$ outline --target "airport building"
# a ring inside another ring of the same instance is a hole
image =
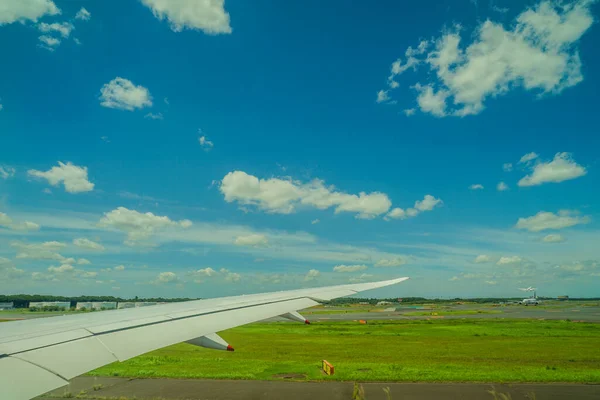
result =
[[[1,302],[0,305],[0,310],[10,310],[14,308],[14,303],[12,302]]]
[[[57,307],[60,309],[68,310],[70,307],[70,302],[66,301],[68,302],[30,302],[29,304],[29,308],[38,308],[53,307]]]
[[[135,302],[119,302],[117,306],[118,309],[133,308],[135,308]]]
[[[116,309],[117,307],[117,303],[115,302],[78,302],[76,305],[76,309],[79,310],[83,309],[88,310],[103,310]]]

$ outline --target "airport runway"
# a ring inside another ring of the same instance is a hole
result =
[[[49,400],[58,397],[68,397],[70,393],[80,399],[109,398],[134,398],[140,400],[160,399],[165,400],[251,400],[255,399],[268,400],[299,400],[303,399],[320,400],[352,400],[353,382],[300,382],[278,381],[246,381],[167,379],[141,379],[81,377],[74,379],[69,387],[56,390],[37,400]],[[488,391],[494,389],[499,393],[510,394],[513,400],[557,400],[562,399],[597,400],[600,396],[600,385],[546,384],[518,384],[504,385],[456,383],[450,384],[407,383],[364,383],[365,398],[369,400],[388,400],[382,388],[390,387],[391,400],[401,399],[406,400],[477,400],[494,399]],[[92,389],[95,384],[98,390]],[[531,397],[531,393],[535,393],[535,397]]]
[[[447,310],[433,309],[435,310],[417,309],[403,309],[400,311],[386,311],[358,313],[347,312],[346,314],[342,309],[339,314],[317,314],[307,315],[307,319],[316,321],[337,320],[398,320],[409,319],[413,320],[437,318],[450,319],[461,319],[465,318],[484,319],[541,319],[564,320],[569,319],[573,321],[600,322],[600,307],[584,306],[580,306],[553,308],[548,308],[532,306],[511,305],[511,306],[491,308],[475,308],[472,306],[454,306]],[[450,310],[454,312],[462,310],[468,310],[497,311],[500,313],[492,314],[465,314],[443,315],[444,311]],[[405,315],[412,312],[421,312],[428,313],[431,315],[417,316]],[[433,315],[435,312],[442,315]]]

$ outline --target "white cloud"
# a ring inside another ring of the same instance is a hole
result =
[[[158,274],[157,278],[154,283],[158,284],[178,282],[180,280],[179,279],[175,273],[171,272],[162,272]]]
[[[17,268],[13,265],[9,259],[0,256],[0,278],[4,281],[15,279],[22,277],[25,273],[25,271]]]
[[[224,279],[229,282],[239,282],[241,279],[241,275],[238,273],[231,272],[224,268],[220,268],[220,273],[224,274]]]
[[[135,109],[141,109],[152,106],[152,97],[148,89],[140,85],[138,86],[134,85],[130,80],[118,77],[101,87],[100,105],[104,107],[132,111]]]
[[[198,139],[200,145],[203,149],[207,151],[213,148],[214,147],[214,143],[207,138],[207,137],[203,135]]]
[[[107,213],[101,219],[98,224],[99,227],[114,228],[127,233],[128,244],[135,244],[136,241],[147,239],[153,235],[157,231],[171,227],[178,228],[188,228],[192,225],[190,220],[173,221],[166,216],[159,216],[149,212],[145,213],[141,213],[135,210],[130,210],[124,207],[120,207]]]
[[[35,22],[40,18],[46,15],[56,15],[61,13],[60,9],[55,4],[52,0],[20,0],[16,1],[8,0],[2,0],[0,3],[0,25],[6,24],[10,24],[17,21],[23,22],[28,20]]]
[[[235,238],[234,244],[240,246],[268,246],[268,239],[265,235],[261,234],[250,234],[252,235],[239,236]]]
[[[207,268],[197,270],[195,273],[201,276],[212,277],[217,275],[218,274],[217,271],[209,267],[205,267]]]
[[[38,37],[38,39],[44,44],[40,46],[50,51],[54,51],[54,48],[60,45],[61,41],[58,39],[50,36],[44,35]]]
[[[441,199],[437,199],[433,196],[429,195],[425,195],[424,199],[420,201],[416,201],[415,204],[414,208],[422,212],[425,211],[429,211],[433,210],[436,206],[441,205],[442,201]]]
[[[0,178],[5,179],[11,178],[14,177],[16,171],[15,168],[8,166],[4,165],[0,165]]]
[[[483,282],[489,285],[497,285],[498,282],[496,281],[491,280],[487,280]]]
[[[70,273],[75,271],[75,268],[71,265],[67,264],[63,264],[59,267],[56,267],[52,266],[48,267],[48,271],[54,273]]]
[[[320,223],[320,220],[319,219],[315,219],[311,221],[311,224],[314,225]]]
[[[563,242],[566,240],[565,239],[562,235],[558,234],[549,234],[542,239],[543,242],[548,243],[558,243]]]
[[[406,264],[406,262],[403,258],[397,257],[398,258],[388,259],[381,259],[375,263],[374,267],[397,267]]]
[[[153,114],[155,113],[150,112],[143,117],[155,120],[162,120],[164,119],[163,114],[159,112],[160,113]]]
[[[519,15],[509,30],[501,24],[488,19],[477,28],[472,36],[473,40],[461,38],[459,24],[453,29],[445,31],[434,43],[434,49],[423,56],[411,54],[416,60],[406,62],[413,68],[424,64],[435,76],[434,81],[425,85],[418,84],[414,86],[418,92],[417,101],[421,111],[440,117],[451,115],[462,117],[479,113],[484,109],[486,100],[505,94],[518,87],[540,94],[557,94],[583,80],[577,42],[593,23],[590,7],[595,2],[587,0],[577,0],[569,4],[551,1],[542,1],[532,8],[528,8]],[[396,70],[401,73],[407,70],[398,64]]]
[[[541,211],[533,216],[525,218],[519,218],[516,225],[516,228],[521,229],[525,229],[531,232],[537,232],[549,229],[557,230],[581,224],[587,224],[592,220],[587,216],[578,216],[576,211],[566,210],[560,210],[557,214]]]
[[[305,281],[310,281],[314,280],[320,276],[321,275],[320,271],[319,271],[315,269],[310,269],[307,273],[304,278]]]
[[[372,274],[368,274],[364,273],[357,277],[351,277],[349,280],[349,282],[354,283],[364,282],[366,280],[373,277],[373,275]]]
[[[40,229],[40,225],[29,221],[22,222],[18,223],[13,222],[12,218],[10,218],[7,214],[0,212],[0,227],[3,227],[9,229],[21,231],[35,231]]]
[[[90,20],[91,16],[91,14],[88,10],[83,7],[77,12],[77,13],[75,17],[76,19],[86,21]]]
[[[416,112],[416,108],[409,108],[411,109],[406,109],[402,111],[404,112],[406,116],[411,116],[415,114]]]
[[[59,23],[52,23],[50,24],[41,22],[43,23],[38,24],[38,28],[41,32],[46,33],[53,33],[55,32],[60,34],[64,38],[68,38],[75,27],[71,23],[67,22]]]
[[[80,265],[88,265],[92,263],[88,260],[84,258],[80,258],[77,260],[77,264]]]
[[[497,185],[497,190],[500,191],[505,191],[509,190],[509,189],[508,185],[504,182],[499,182]]]
[[[124,265],[121,265],[114,267],[114,270],[117,271],[123,271],[125,270],[125,266]]]
[[[454,282],[454,281],[458,281],[460,278],[458,276],[454,276],[450,278],[449,281]]]
[[[503,164],[503,170],[506,172],[511,172],[513,169],[513,164],[511,163],[507,163]]]
[[[433,210],[436,206],[443,204],[443,201],[434,197],[434,196],[428,194],[425,195],[423,200],[419,200],[414,203],[414,208],[409,208],[405,210],[401,208],[395,208],[390,211],[385,217],[386,220],[393,219],[405,219],[410,217],[414,217],[422,212],[429,211]]]
[[[474,262],[477,263],[486,263],[491,261],[491,257],[490,257],[487,255],[479,255],[475,258]]]
[[[16,241],[10,243],[11,247],[17,248],[17,253],[16,258],[19,259],[48,260],[52,260],[59,261],[63,264],[71,264],[76,261],[72,258],[67,258],[56,252],[66,246],[60,242],[49,242],[29,244]]]
[[[224,8],[224,0],[205,0],[201,1],[193,0],[141,0],[143,4],[151,9],[155,17],[160,20],[166,19],[169,21],[171,29],[176,32],[180,32],[184,29],[202,30],[204,33],[213,35],[220,34],[228,34],[232,32],[229,15]]]
[[[419,93],[417,97],[417,102],[421,111],[430,113],[437,117],[442,117],[446,116],[446,98],[451,94],[446,90],[439,90],[436,92],[431,85],[427,85],[423,86],[417,83],[414,87]]]
[[[335,213],[346,212],[356,213],[358,218],[372,218],[385,213],[389,210],[391,202],[385,194],[378,192],[368,194],[364,192],[354,195],[336,191],[333,186],[325,186],[323,181],[316,179],[308,183],[276,178],[266,179],[260,179],[241,171],[235,171],[227,174],[221,182],[220,189],[227,202],[237,202],[243,205],[254,205],[263,210],[272,213],[288,214],[294,212],[298,206],[308,206],[323,210],[335,206]]]
[[[564,152],[560,153],[557,153],[552,161],[548,162],[539,162],[533,166],[531,174],[524,177],[518,182],[518,186],[535,186],[547,183],[559,183],[564,181],[574,179],[586,175],[587,173],[586,169],[575,162],[569,153]]]
[[[480,190],[484,189],[484,186],[480,184],[473,184],[469,186],[469,189],[474,190]]]
[[[526,163],[535,159],[539,157],[539,155],[538,154],[534,152],[531,152],[524,155],[523,155],[519,161],[519,163]]]
[[[88,172],[87,167],[80,167],[68,162],[65,164],[59,161],[59,166],[54,166],[49,170],[44,172],[36,170],[29,170],[28,175],[48,180],[49,184],[56,186],[63,182],[66,191],[70,193],[78,193],[92,191],[95,185],[88,180]]]
[[[518,256],[502,256],[497,263],[497,265],[502,265],[517,264],[521,262],[522,260],[522,258]]]
[[[385,102],[389,100],[390,100],[390,98],[388,94],[388,91],[380,90],[381,91],[377,92],[377,97],[376,102],[379,103]]]
[[[93,250],[104,251],[105,247],[98,243],[90,240],[86,238],[78,238],[73,240],[73,244],[78,247],[86,249]]]
[[[365,270],[368,268],[366,265],[338,265],[333,268],[334,273],[335,272],[355,272]]]

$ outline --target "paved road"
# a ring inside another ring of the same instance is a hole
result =
[[[166,400],[282,400],[298,400],[302,399],[319,400],[352,400],[353,382],[307,382],[196,380],[158,379],[138,379],[81,377],[73,379],[69,389],[59,389],[51,393],[52,396],[37,398],[45,400],[62,396],[68,391],[80,399],[134,397],[138,400],[146,400],[158,398]],[[535,400],[554,400],[563,399],[596,400],[600,398],[600,385],[532,384],[497,385],[485,384],[432,384],[410,383],[365,383],[364,387],[366,400],[383,400],[388,399],[382,389],[389,386],[391,393],[391,399],[414,400],[490,400],[494,398],[487,392],[494,387],[497,392],[511,395],[513,400],[531,399],[528,395],[535,392]],[[94,392],[93,386],[101,384],[102,388]],[[87,393],[78,396],[84,389]]]

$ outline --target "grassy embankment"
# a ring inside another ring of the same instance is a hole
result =
[[[432,320],[370,321],[367,326],[353,322],[316,322],[309,326],[289,323],[259,323],[236,328],[220,333],[237,349],[234,353],[215,351],[184,344],[175,345],[120,363],[111,364],[89,373],[99,376],[154,377],[279,380],[286,376],[299,380],[450,382],[577,382],[600,383],[600,324],[559,321],[519,320],[467,320]],[[337,372],[332,376],[324,376],[319,369],[322,358],[334,364]]]

